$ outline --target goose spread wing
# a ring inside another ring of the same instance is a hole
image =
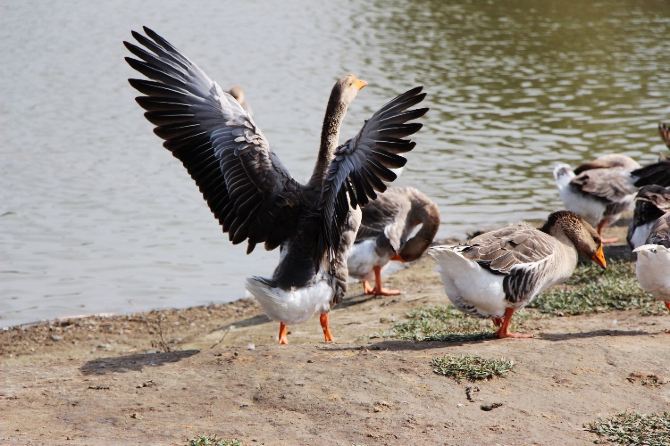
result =
[[[391,169],[403,167],[407,160],[399,154],[413,150],[415,143],[406,138],[421,129],[422,124],[410,121],[419,118],[427,112],[428,108],[408,109],[422,101],[425,97],[421,87],[416,87],[394,98],[367,120],[357,135],[336,149],[334,158],[330,164],[322,187],[320,204],[323,211],[322,215],[324,243],[330,254],[337,250],[340,236],[350,206],[364,205],[377,197],[377,192],[384,192],[387,187],[385,183],[394,181],[397,177]]]
[[[145,117],[156,126],[154,132],[165,141],[163,146],[181,161],[197,184],[211,210],[234,245],[248,239],[248,252],[252,251],[256,243],[265,242],[266,249],[273,249],[291,234],[301,209],[301,187],[290,175],[270,148],[267,141],[251,117],[229,93],[225,92],[198,67],[158,34],[145,26],[146,36],[133,31],[132,35],[140,45],[124,42],[125,47],[138,59],[127,57],[129,65],[149,79],[129,79],[130,84],[144,95],[136,98],[140,106],[146,110]]]
[[[503,274],[509,274],[514,266],[521,264],[526,264],[540,261],[551,255],[554,250],[552,237],[526,224],[517,224],[482,234],[470,240],[462,251],[462,255],[494,273]]]
[[[572,187],[581,192],[592,196],[600,200],[611,203],[623,201],[627,196],[636,192],[636,188],[632,183],[629,173],[620,168],[612,168],[610,169],[601,169],[587,170],[573,178],[570,183]]]

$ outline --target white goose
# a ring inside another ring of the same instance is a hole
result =
[[[436,260],[447,296],[458,309],[466,313],[484,318],[491,318],[498,329],[497,338],[513,337],[517,338],[532,337],[524,334],[509,332],[509,325],[514,311],[525,306],[543,290],[570,277],[577,264],[578,253],[584,254],[602,267],[606,268],[601,239],[594,229],[580,217],[569,211],[560,211],[550,214],[547,221],[540,230],[525,224],[515,224],[477,236],[464,245],[431,247],[428,252]]]
[[[670,310],[670,213],[666,213],[657,220],[651,228],[650,232],[645,244],[638,247],[633,251],[637,253],[636,270],[636,274],[641,287],[653,295],[658,299],[664,301],[666,307]]]

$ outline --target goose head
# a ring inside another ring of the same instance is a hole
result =
[[[601,238],[592,226],[576,214],[570,211],[562,210],[550,214],[544,226],[542,227],[542,231],[560,240],[568,240],[575,248],[579,253],[589,258],[605,270],[607,265],[603,250],[603,246]]]
[[[332,92],[332,96],[337,97],[340,103],[347,106],[353,101],[360,90],[367,86],[367,82],[358,78],[352,74],[348,74],[337,81],[334,86]]]

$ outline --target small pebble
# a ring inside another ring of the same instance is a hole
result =
[[[254,349],[255,351],[255,345],[254,343],[251,343],[247,344],[247,350],[253,351]]]
[[[50,336],[51,340],[55,341],[56,342],[63,340],[63,337],[59,335],[55,335],[53,334],[51,335]]]
[[[489,404],[483,404],[480,406],[481,410],[488,411],[490,411],[496,408],[503,406],[503,404],[501,403],[493,403]]]

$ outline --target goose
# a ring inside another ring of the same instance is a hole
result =
[[[155,126],[154,133],[164,140],[163,146],[180,160],[195,181],[210,209],[233,245],[247,240],[247,254],[252,252],[256,244],[263,242],[267,251],[280,247],[280,260],[271,278],[253,276],[247,279],[246,288],[256,298],[267,315],[280,323],[279,344],[287,344],[288,324],[304,322],[318,312],[325,342],[332,342],[328,313],[332,305],[338,302],[346,291],[347,282],[346,258],[360,223],[360,208],[397,177],[390,169],[402,168],[407,160],[400,154],[413,150],[415,143],[406,138],[419,130],[422,124],[413,121],[424,115],[428,108],[409,109],[425,99],[422,87],[415,87],[391,100],[369,118],[353,138],[338,146],[340,126],[349,105],[367,83],[350,74],[340,78],[332,89],[324,118],[317,161],[307,184],[297,182],[282,164],[251,115],[201,69],[155,31],[144,26],[144,34],[132,30],[136,43],[123,42],[125,46],[136,58],[126,57],[127,64],[149,79],[129,79],[130,85],[143,94],[135,99],[146,112],[145,117]]]
[[[596,227],[598,234],[602,234],[604,228],[619,219],[622,213],[632,208],[637,190],[630,173],[641,167],[637,162],[625,155],[612,154],[602,156],[593,161],[583,164],[572,170],[567,164],[561,163],[554,167],[554,176],[560,196],[566,208],[580,215],[590,224]],[[604,239],[605,243],[614,242],[618,239]]]
[[[650,229],[648,237],[645,244],[638,247],[633,251],[637,253],[636,268],[636,275],[641,287],[659,300],[664,301],[666,307],[670,310],[670,213],[667,213],[657,219]]]
[[[440,222],[439,208],[428,196],[413,187],[392,187],[362,209],[362,222],[347,261],[349,275],[363,281],[364,294],[389,296],[401,294],[399,290],[387,289],[382,287],[381,270],[390,260],[406,262],[417,260],[431,244],[437,232]],[[375,286],[373,289],[368,283],[374,275]],[[419,224],[421,228],[412,237],[408,238]]]
[[[646,243],[651,228],[659,217],[670,211],[670,188],[666,188],[654,185],[644,186],[638,191],[635,200],[635,207],[633,219],[629,227],[627,238],[628,243],[632,250]]]
[[[588,257],[604,269],[606,265],[601,238],[594,228],[573,212],[562,210],[550,214],[542,229],[537,229],[525,223],[515,224],[479,235],[462,245],[430,247],[428,253],[436,260],[448,299],[462,312],[484,318],[491,318],[498,329],[496,334],[498,338],[526,338],[532,335],[509,332],[509,326],[513,313],[533,300],[541,291],[570,277],[576,266],[579,252]]]

